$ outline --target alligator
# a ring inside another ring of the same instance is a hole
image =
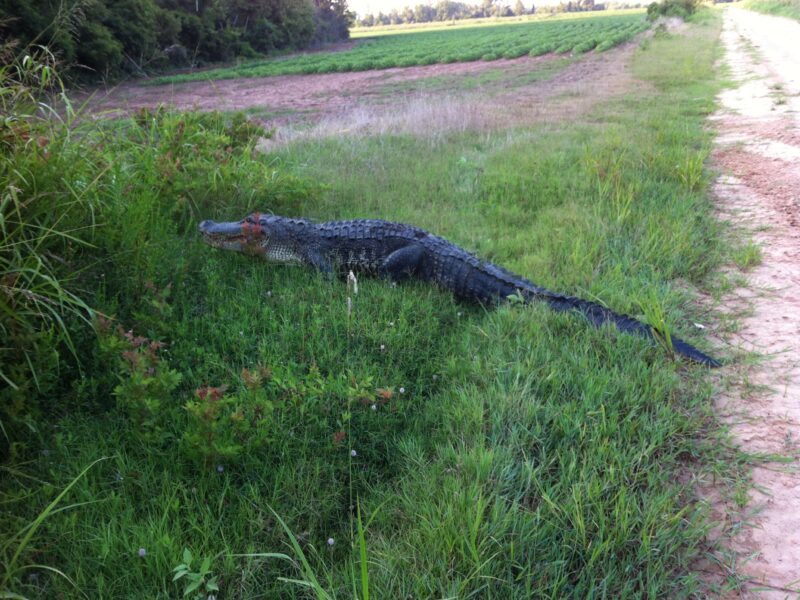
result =
[[[328,275],[345,275],[350,271],[387,278],[395,283],[411,278],[432,282],[453,293],[457,298],[487,305],[494,305],[513,299],[524,302],[543,301],[556,311],[576,311],[584,315],[592,325],[599,327],[609,322],[622,332],[639,335],[655,341],[669,339],[674,352],[704,365],[718,367],[720,363],[691,345],[675,337],[665,336],[651,326],[627,315],[615,312],[597,303],[547,290],[516,274],[478,257],[448,240],[411,225],[372,219],[361,219],[318,223],[305,219],[254,213],[239,221],[231,222],[202,221],[199,230],[205,242],[213,247],[261,257],[272,263],[310,266]]]

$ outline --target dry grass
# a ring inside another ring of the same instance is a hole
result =
[[[632,43],[624,47],[595,56],[589,56],[570,65],[549,79],[514,87],[503,81],[504,89],[491,89],[489,84],[467,92],[418,92],[393,98],[391,103],[376,103],[367,98],[353,106],[319,113],[315,119],[295,118],[279,124],[273,137],[260,143],[259,150],[268,151],[299,140],[325,139],[344,136],[373,137],[388,135],[409,135],[429,138],[435,142],[443,136],[470,131],[487,132],[540,123],[585,118],[599,105],[646,85],[633,77],[627,67],[637,46]]]
[[[415,95],[401,100],[389,106],[379,106],[363,104],[333,113],[325,114],[315,123],[294,122],[278,129],[273,138],[261,140],[260,149],[268,150],[299,140],[321,139],[345,136],[377,136],[406,134],[416,136],[436,138],[451,133],[462,133],[468,131],[481,131],[495,129],[502,123],[508,124],[502,113],[480,97]]]

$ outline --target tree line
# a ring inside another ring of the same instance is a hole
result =
[[[429,5],[419,4],[412,8],[408,6],[399,10],[395,9],[387,13],[367,14],[357,20],[356,25],[364,27],[398,24],[415,23],[421,23],[493,17],[510,17],[536,13],[537,9],[534,4],[528,8],[519,0],[513,6],[498,0],[484,0],[479,4],[470,4],[449,0],[441,0],[435,5]],[[590,0],[569,0],[568,2],[547,6],[542,10],[553,13],[604,10],[606,5]]]
[[[162,70],[168,67],[195,66],[213,62],[228,61],[237,57],[258,57],[277,50],[298,49],[348,38],[353,18],[345,0],[0,0],[0,36],[5,46],[14,45],[24,48],[30,43],[47,44],[76,76],[86,78],[112,77],[127,73],[142,74]]]

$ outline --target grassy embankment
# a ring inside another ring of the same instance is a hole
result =
[[[491,61],[503,58],[516,58],[527,55],[538,56],[553,52],[581,54],[593,50],[604,51],[630,39],[648,27],[643,12],[632,14],[588,15],[569,19],[561,19],[489,26],[418,31],[383,36],[363,41],[351,49],[333,53],[313,53],[263,61],[254,61],[236,66],[155,78],[152,83],[157,84],[204,80],[283,75],[357,71],[482,60]]]
[[[800,0],[746,0],[743,4],[744,7],[752,10],[768,14],[792,18],[800,21]]]
[[[636,53],[633,68],[643,85],[582,119],[491,133],[426,136],[343,137],[301,143],[267,156],[252,154],[250,129],[217,116],[144,114],[131,122],[85,125],[80,134],[59,129],[3,162],[4,183],[13,187],[20,216],[37,204],[59,209],[35,212],[37,231],[67,230],[72,239],[36,237],[43,257],[87,303],[109,316],[96,318],[97,336],[73,317],[65,321],[81,364],[45,351],[58,329],[18,333],[35,349],[38,391],[18,354],[2,355],[20,391],[3,388],[5,432],[14,444],[1,469],[0,588],[36,597],[143,598],[180,596],[189,577],[171,581],[188,548],[196,575],[204,557],[224,597],[494,598],[684,596],[697,582],[688,567],[702,549],[707,525],[686,482],[687,469],[720,469],[720,479],[733,476],[717,445],[706,443],[710,373],[675,361],[647,341],[590,328],[580,316],[554,314],[545,308],[509,306],[492,311],[460,305],[431,287],[360,280],[358,293],[306,270],[277,267],[202,246],[194,230],[199,218],[238,218],[251,208],[322,219],[369,216],[408,221],[438,232],[549,287],[600,300],[612,308],[658,321],[661,313],[677,333],[704,346],[690,323],[705,322],[685,282],[701,283],[723,255],[702,167],[711,143],[703,121],[713,108],[717,20],[690,28],[685,37],[657,36]],[[71,486],[57,509],[41,522],[34,519],[85,468],[104,456]],[[198,590],[213,591],[209,575],[197,575]],[[279,577],[317,582],[316,592]]]

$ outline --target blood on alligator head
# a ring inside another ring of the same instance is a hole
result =
[[[256,212],[239,221],[229,222],[217,222],[210,220],[203,220],[198,227],[204,242],[213,247],[255,255],[263,255],[270,239],[269,231],[262,223],[262,217]]]
[[[258,213],[253,213],[240,221],[230,222],[216,222],[208,220],[199,223],[199,229],[205,243],[217,248],[239,252],[260,257],[272,263],[288,265],[304,264],[302,253],[298,251],[298,243],[308,245],[311,240],[307,235],[298,237],[298,228],[302,229],[309,223],[301,219],[291,219]]]

